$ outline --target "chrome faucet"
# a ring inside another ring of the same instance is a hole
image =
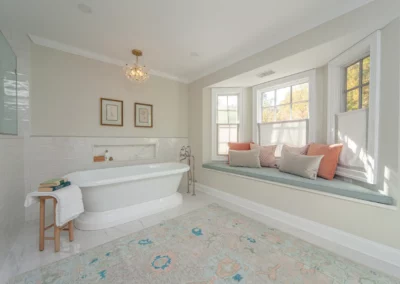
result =
[[[186,159],[189,158],[190,158],[191,154],[191,150],[190,146],[183,146],[180,151],[180,162],[181,162]]]
[[[188,165],[190,169],[189,170],[187,174],[187,193],[190,193],[190,185],[193,185],[192,196],[194,196],[196,195],[195,190],[195,182],[197,182],[195,179],[195,159],[193,155],[191,153],[191,147],[189,146],[183,146],[180,151],[180,162],[184,161],[184,160],[188,159]],[[191,159],[193,159],[193,168],[192,170],[191,163]]]

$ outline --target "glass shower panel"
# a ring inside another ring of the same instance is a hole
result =
[[[3,34],[0,31],[0,134],[13,135],[18,135],[17,109],[17,77],[16,73],[17,67],[17,58]]]

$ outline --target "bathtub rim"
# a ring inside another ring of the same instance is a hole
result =
[[[178,164],[183,167],[178,169],[173,169],[157,172],[151,172],[143,174],[124,176],[126,177],[121,177],[105,179],[97,181],[91,181],[83,183],[77,185],[82,189],[89,187],[95,187],[127,182],[153,178],[157,177],[161,177],[170,175],[181,174],[186,172],[190,170],[190,167],[186,164],[175,162],[167,162],[165,163],[152,163],[148,164],[134,165],[119,167],[110,167],[98,169],[78,171],[73,172],[66,175],[64,177],[68,178],[70,175],[75,174],[82,172],[97,171],[95,170],[114,169],[132,167],[136,167],[153,165],[155,166],[159,165]]]

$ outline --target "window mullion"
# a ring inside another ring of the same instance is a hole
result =
[[[274,90],[274,121],[276,121],[277,109],[277,103],[276,94],[276,90]]]
[[[219,125],[217,122],[217,131],[216,135],[217,135],[216,140],[216,144],[217,150],[216,148],[217,152],[216,150],[217,155],[220,155],[219,150]]]
[[[363,67],[363,59],[361,59],[360,62],[359,80],[359,104],[358,108],[361,109],[362,107],[362,83]]]
[[[228,130],[228,136],[229,134],[228,139],[228,143],[232,141],[230,140],[231,136],[231,126],[229,123]]]
[[[347,106],[347,95],[349,90],[347,89],[348,79],[348,67],[346,67],[345,70],[345,88],[344,88],[345,90],[343,95],[344,95],[345,108],[345,112],[347,112],[348,111]]]
[[[347,93],[351,91],[359,89],[360,87],[358,84],[357,86],[349,89],[344,92]]]
[[[292,105],[293,101],[292,94],[292,86],[290,86],[290,119],[291,121],[293,117],[292,116]]]

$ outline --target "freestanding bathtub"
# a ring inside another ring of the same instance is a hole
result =
[[[82,191],[85,212],[78,217],[75,221],[75,225],[78,229],[85,230],[96,230],[111,227],[166,210],[174,207],[182,203],[182,195],[177,192],[183,174],[189,170],[188,165],[177,163],[161,163],[159,164],[151,164],[83,171],[71,173],[66,176],[71,182],[78,185]]]

